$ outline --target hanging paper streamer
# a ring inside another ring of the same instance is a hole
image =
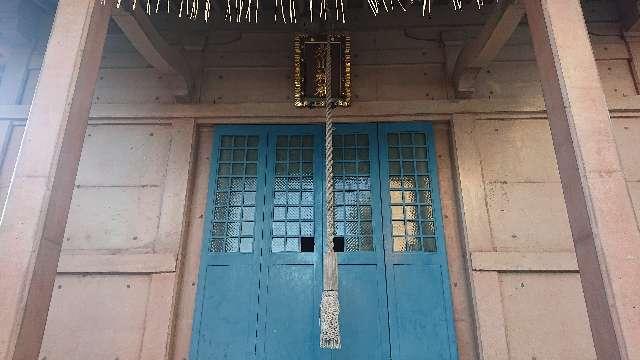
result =
[[[243,23],[241,22],[258,23],[260,15],[260,0],[97,0],[103,4],[114,3],[117,8],[125,7],[134,10],[139,6],[143,6],[145,12],[149,15],[162,12],[171,13],[176,13],[178,17],[193,20],[201,19],[207,22],[213,19],[214,7],[219,10],[224,20],[228,22]],[[346,23],[345,0],[308,0],[307,9],[298,9],[299,3],[295,0],[274,0],[274,6],[273,18],[276,23],[294,24],[298,22],[298,14],[307,13],[310,22],[318,21]],[[421,6],[422,17],[432,13],[432,0],[367,0],[368,6],[373,16],[377,16],[383,11],[387,13],[406,13],[408,6],[413,5],[418,1]],[[454,10],[459,11],[463,8],[463,0],[451,0],[451,4]],[[474,0],[478,9],[484,6],[484,0]]]

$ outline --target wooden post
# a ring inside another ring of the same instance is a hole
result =
[[[579,0],[525,0],[527,15],[543,86],[545,100],[575,248],[594,343],[598,359],[609,360],[640,359],[640,288],[637,283],[640,266],[640,234],[621,167],[605,97],[602,88]]]
[[[32,360],[38,358],[43,335],[69,208],[94,90],[102,55],[111,9],[95,0],[60,0],[44,60],[37,89],[31,107],[25,132],[0,226],[0,320],[0,360]]]

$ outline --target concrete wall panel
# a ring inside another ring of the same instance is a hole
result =
[[[500,275],[504,314],[509,345],[509,360],[553,359],[574,360],[592,360],[596,359],[587,318],[585,304],[578,274],[548,273],[509,273]]]
[[[538,77],[536,65],[534,61],[529,61],[525,62],[497,62],[493,63],[485,70],[478,75],[477,80],[476,96],[479,98],[501,98],[524,97],[542,97],[542,91],[541,84]]]
[[[128,103],[132,104],[147,103],[175,103],[174,90],[178,86],[177,77],[173,75],[162,74],[151,68],[129,68],[108,69],[101,69],[99,78],[97,80],[93,103],[108,104],[119,104]]]
[[[54,291],[41,352],[40,359],[57,360],[117,359],[122,360],[138,359],[141,350],[150,282],[149,275],[58,275]]]
[[[139,53],[135,52],[118,52],[108,53],[103,56],[101,67],[104,69],[125,69],[130,68],[134,69],[139,68],[151,67],[145,59]]]
[[[636,90],[630,65],[628,59],[618,59],[614,60],[601,60],[597,62],[598,71],[605,94],[607,98],[636,95]]]
[[[224,53],[229,53],[250,50],[258,52],[272,52],[275,50],[281,50],[290,49],[292,34],[285,32],[277,32],[253,31],[249,30],[241,34],[236,31],[223,31],[217,32],[215,37],[209,37],[207,45],[213,52]]]
[[[618,118],[613,119],[614,133],[625,176],[628,181],[640,182],[640,160],[639,156],[640,152],[640,119],[636,118]]]
[[[484,181],[489,182],[560,182],[548,121],[542,120],[497,121],[486,120],[488,121],[477,121],[474,130],[474,139],[480,152]]]
[[[517,120],[475,120],[473,115],[454,117],[454,131],[457,165],[462,197],[463,222],[466,236],[467,256],[471,256],[475,315],[478,325],[480,350],[485,359],[581,359],[595,359],[594,351],[581,287],[573,253],[573,245],[548,122],[543,119]]]
[[[417,27],[410,29],[397,29],[392,28],[386,29],[374,26],[369,31],[361,32],[353,37],[353,41],[355,44],[354,51],[369,50],[391,50],[414,49],[419,49],[424,52],[429,62],[442,62],[444,59],[444,53],[436,40],[439,34],[439,30],[427,27]]]
[[[59,272],[47,325],[41,359],[140,359],[151,360],[167,358],[171,339],[176,282],[177,255],[181,246],[193,136],[193,123],[184,119],[177,123],[144,120],[137,123],[110,123],[106,121],[90,125],[88,129],[71,206],[58,272]]]
[[[81,187],[74,190],[69,216],[65,233],[65,241],[63,247],[64,251],[102,251],[129,250],[129,252],[153,252],[153,245],[157,235],[163,191],[161,187],[156,186],[148,187]]]
[[[612,118],[614,134],[617,145],[618,151],[627,183],[628,190],[633,204],[637,222],[640,221],[640,128],[640,119],[633,117],[628,118]]]
[[[211,103],[231,103],[254,102],[287,102],[291,97],[290,93],[291,73],[289,67],[283,68],[256,68],[211,69],[207,71],[202,96],[203,101]]]
[[[381,67],[375,66],[368,66],[354,67],[353,76],[353,90],[355,99],[362,101],[389,100],[401,101],[406,100],[446,99],[446,83],[444,66],[439,64],[418,64],[416,65],[397,65]]]
[[[171,142],[172,130],[170,126],[162,125],[112,125],[92,125],[87,129],[76,184],[83,186],[139,186],[162,185],[164,181]]]
[[[486,196],[491,227],[497,250],[503,251],[545,252],[558,251],[573,251],[573,244],[560,182],[534,183],[486,183]]]
[[[114,251],[145,252],[154,252],[154,242],[159,238],[159,226],[168,170],[168,161],[174,134],[172,127],[167,125],[143,124],[99,124],[89,126],[86,136],[65,234],[63,250],[76,253],[97,251],[110,253]]]
[[[557,167],[548,122],[544,120],[484,120],[475,122],[473,139],[479,151],[483,180],[485,184],[485,197],[493,240],[498,251],[523,251],[527,252],[546,251],[573,251],[573,246]]]
[[[501,50],[495,61],[477,76],[475,96],[479,98],[500,98],[523,97],[542,98],[542,89],[537,70],[533,49],[531,45],[527,28],[521,26],[512,37],[508,44]],[[604,29],[597,30],[612,34],[608,36],[593,36],[592,44],[601,80],[607,97],[631,96],[636,94],[633,76],[629,63],[629,54],[625,44],[617,34],[618,29],[611,29],[605,24]],[[602,27],[600,23],[593,27]]]
[[[353,93],[354,99],[359,101],[441,99],[446,97],[444,72],[441,64],[403,64],[383,67],[372,65],[353,66]],[[290,66],[270,68],[266,67],[258,68],[215,68],[207,71],[202,97],[203,101],[215,103],[288,102],[291,98],[291,73]]]

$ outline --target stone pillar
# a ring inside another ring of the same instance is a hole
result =
[[[98,0],[60,0],[44,60],[36,92],[31,106],[23,140],[0,224],[0,334],[0,360],[32,360],[38,357],[45,326],[69,208],[95,85],[97,78],[111,10],[109,6],[102,6]]]
[[[638,283],[640,268],[640,235],[618,155],[611,122],[579,0],[524,0],[538,64],[568,214],[593,338],[598,359],[615,360],[640,359],[640,287]]]

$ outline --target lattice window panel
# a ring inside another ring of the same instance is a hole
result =
[[[255,224],[258,151],[259,140],[257,136],[222,136],[220,143],[216,184],[210,245],[210,252],[227,253],[253,253]]]
[[[372,221],[371,190],[371,167],[369,155],[369,139],[367,134],[351,134],[347,135],[335,135],[333,139],[334,143],[334,172],[335,210],[335,236],[344,238],[344,252],[369,251],[374,251]]]
[[[283,252],[301,252],[301,238],[311,238],[315,236],[314,221],[314,140],[312,135],[279,135],[276,140],[274,178],[272,232],[271,251],[276,253]]]
[[[425,134],[420,132],[402,133],[391,133],[387,134],[388,146],[389,182],[393,243],[393,251],[398,252],[437,252],[435,236],[435,225],[431,187],[431,180],[428,168],[428,151]]]

